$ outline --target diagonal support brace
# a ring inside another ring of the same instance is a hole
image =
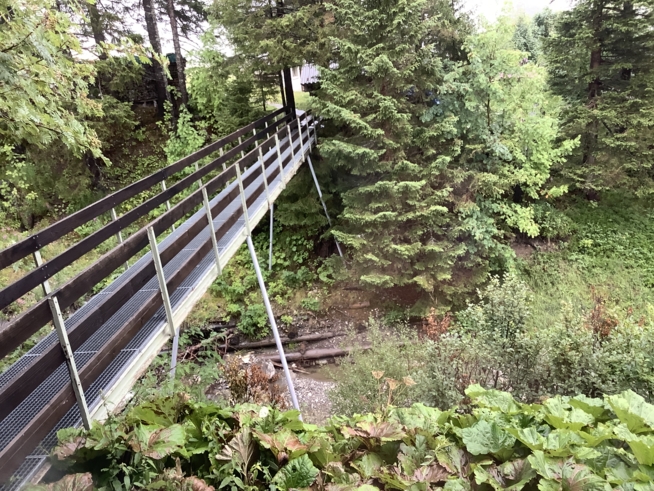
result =
[[[266,288],[253,243],[250,234],[246,239],[261,291],[265,306],[271,326],[277,348],[282,364],[293,407],[299,411],[300,409],[292,378],[286,359],[283,347],[274,315],[269,299]]]
[[[311,159],[309,155],[307,155],[307,160],[317,191],[330,227],[333,226],[325,203],[322,194],[319,183],[316,176],[312,163]],[[340,257],[344,259],[344,257],[338,240],[334,236],[334,238]]]
[[[171,302],[160,257],[155,233],[153,227],[148,227],[147,232],[159,286],[164,306],[165,313],[170,335],[173,339],[173,345],[171,361],[171,366],[169,374],[171,379],[175,378],[177,356],[179,340],[179,331],[175,328]]]
[[[87,431],[91,426],[91,419],[76,364],[73,351],[70,345],[62,313],[58,301],[56,297],[49,297],[48,301],[52,316],[54,325],[67,363],[72,386],[78,405],[83,425]]]

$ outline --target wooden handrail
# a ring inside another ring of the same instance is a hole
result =
[[[224,154],[140,205],[86,237],[57,256],[46,262],[10,285],[0,291],[0,309],[4,308],[44,282],[105,241],[113,237],[120,231],[133,223],[187,188],[193,186],[198,180],[228,161],[268,132],[275,129],[278,125],[288,122],[291,117],[287,115],[265,129],[229,150]]]
[[[248,125],[178,161],[148,176],[109,195],[53,224],[21,241],[0,251],[0,270],[24,258],[30,254],[57,240],[73,230],[117,206],[134,196],[146,190],[203,158],[211,154],[242,136],[263,125],[267,122],[285,112],[285,108],[282,108]]]

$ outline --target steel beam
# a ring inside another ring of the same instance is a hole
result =
[[[319,183],[316,176],[312,163],[310,156],[307,156],[307,160],[319,197],[322,204],[325,215],[328,221],[329,226],[331,227],[332,223],[325,203],[322,194]],[[344,259],[344,257],[338,240],[334,236],[334,238],[340,257]]]
[[[52,313],[53,321],[68,367],[71,382],[75,395],[84,427],[89,430],[91,426],[91,420],[83,389],[75,361],[74,354],[70,345],[62,313],[56,297],[49,297],[48,301]]]
[[[162,298],[166,317],[169,328],[169,333],[173,340],[173,345],[171,361],[170,376],[171,380],[175,378],[177,355],[179,338],[177,329],[175,328],[171,302],[167,287],[165,276],[159,253],[155,231],[152,227],[148,227],[147,232],[156,273]]]

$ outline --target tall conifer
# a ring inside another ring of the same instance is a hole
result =
[[[444,75],[444,60],[440,55],[436,33],[446,30],[439,11],[450,5],[422,0],[337,0],[328,6],[334,16],[333,62],[321,68],[321,87],[317,103],[319,114],[341,129],[337,136],[323,141],[320,148],[322,154],[342,176],[344,211],[341,216],[342,227],[334,233],[349,247],[357,273],[363,283],[380,287],[413,284],[431,292],[436,282],[446,282],[451,278],[453,266],[466,249],[453,240],[448,210],[450,186],[442,176],[452,152],[449,144],[444,143],[453,130],[449,121],[425,123],[422,119]]]
[[[578,152],[561,171],[562,175],[593,196],[597,191],[610,186],[626,186],[641,191],[654,189],[652,174],[654,159],[651,142],[654,134],[654,3],[650,0],[623,1],[604,0],[578,0],[572,10],[560,14],[554,36],[547,38],[545,45],[547,49],[553,90],[565,98],[568,105],[563,117],[568,136],[579,136],[581,143]]]

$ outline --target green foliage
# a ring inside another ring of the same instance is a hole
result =
[[[449,183],[442,177],[453,150],[446,140],[453,130],[451,120],[434,123],[424,119],[431,97],[443,82],[444,68],[436,47],[440,25],[437,21],[442,13],[451,11],[451,3],[414,0],[397,4],[391,3],[343,1],[329,5],[334,18],[333,50],[335,58],[321,67],[321,86],[314,105],[320,115],[334,125],[337,134],[321,141],[320,151],[324,158],[339,174],[341,195],[344,207],[340,225],[333,234],[350,249],[358,279],[370,288],[412,284],[431,292],[437,283],[445,283],[453,278],[452,267],[465,252],[465,246],[451,247],[454,231],[449,225]]]
[[[256,75],[241,68],[235,60],[226,58],[222,53],[213,31],[209,30],[202,38],[203,46],[196,55],[199,65],[188,69],[189,79],[188,88],[193,108],[217,135],[226,135],[264,115],[267,109],[265,102],[270,97],[270,89],[258,80]]]
[[[253,236],[257,253],[269,296],[275,304],[275,311],[288,306],[297,306],[309,310],[318,310],[320,306],[319,298],[302,299],[298,301],[299,305],[293,303],[297,292],[306,289],[318,279],[316,272],[318,261],[312,257],[313,243],[310,239],[291,228],[287,229],[276,223],[273,241],[273,259],[272,270],[268,270],[268,233],[260,233]],[[257,279],[247,247],[243,245],[225,268],[222,274],[210,288],[211,295],[224,307],[224,317],[238,318],[238,330],[252,338],[265,336],[268,331],[268,320],[261,296]]]
[[[162,128],[166,128],[168,139],[164,147],[164,151],[167,157],[168,163],[171,164],[187,156],[203,147],[207,139],[207,134],[201,124],[193,123],[191,115],[185,105],[179,109],[179,114],[173,129],[172,124],[170,111],[166,113],[165,119],[162,124]]]
[[[58,465],[66,465],[69,472],[91,472],[95,485],[111,489],[125,489],[134,485],[157,489],[168,470],[176,467],[179,477],[196,478],[198,483],[236,490],[274,489],[289,490],[319,485],[339,489],[373,489],[427,490],[434,486],[452,490],[474,489],[478,486],[493,489],[589,490],[620,489],[648,489],[654,482],[654,407],[632,391],[593,399],[583,396],[550,398],[539,404],[521,404],[508,393],[472,385],[465,391],[471,402],[470,412],[442,411],[418,403],[408,408],[388,408],[387,415],[371,414],[332,418],[325,427],[303,424],[295,411],[281,413],[274,409],[249,405],[226,408],[211,404],[192,402],[182,396],[154,400],[134,408],[119,418],[110,420],[103,426],[96,422],[89,432],[82,430],[60,430],[60,445],[54,452]]]
[[[416,343],[416,337],[407,330],[401,330],[397,336],[384,332],[376,322],[370,321],[367,335],[371,349],[351,352],[332,374],[336,383],[329,395],[334,409],[337,414],[349,415],[381,410],[388,403],[388,393],[378,380],[370,376],[372,372],[383,373],[383,377],[401,381],[405,376],[418,380],[429,355],[422,345]],[[395,394],[394,404],[404,406],[416,400],[421,400],[425,388],[418,385],[409,387],[400,394]],[[352,333],[346,343],[351,346],[355,343],[356,336]]]
[[[169,351],[160,353],[153,361],[145,375],[134,387],[134,400],[139,403],[164,394],[170,394],[176,391],[183,391],[189,394],[196,400],[201,401],[206,400],[206,391],[215,383],[219,381],[223,373],[223,362],[220,352],[225,343],[225,333],[202,326],[185,324],[180,332],[178,357],[174,380],[170,379],[170,367],[171,359]]]
[[[592,297],[585,308],[576,304],[576,297],[561,298],[557,290],[546,311],[541,303],[534,304],[534,296],[525,282],[514,275],[508,275],[501,281],[495,276],[479,294],[479,301],[471,304],[457,315],[455,323],[445,323],[445,332],[435,332],[431,340],[403,339],[400,347],[396,338],[381,337],[373,329],[371,349],[365,352],[354,352],[343,366],[343,372],[334,374],[337,384],[332,396],[336,409],[345,413],[362,412],[377,408],[380,400],[374,398],[374,382],[365,380],[365,373],[382,370],[397,381],[408,375],[418,384],[409,391],[406,398],[397,400],[398,405],[419,401],[443,408],[466,402],[465,389],[470,383],[478,383],[484,387],[509,391],[522,402],[536,402],[547,396],[583,394],[589,396],[632,389],[649,401],[654,400],[654,386],[651,374],[654,369],[653,346],[654,325],[651,312],[646,316],[637,315],[632,308],[623,312],[610,306],[600,296]],[[553,295],[546,289],[538,291],[538,295]]]
[[[564,98],[566,104],[562,116],[562,124],[565,134],[573,138],[580,136],[582,145],[563,166],[558,166],[558,176],[592,196],[600,190],[622,187],[646,193],[652,189],[651,169],[653,161],[650,145],[654,116],[654,99],[651,94],[654,71],[652,17],[654,5],[649,0],[625,2],[581,0],[575,3],[573,9],[561,13],[556,21],[554,33],[544,42],[552,89]]]
[[[0,7],[0,145],[20,145],[26,143],[44,147],[55,140],[59,140],[79,154],[88,149],[99,155],[99,143],[95,134],[81,121],[80,116],[101,114],[100,106],[88,98],[88,82],[94,73],[93,65],[76,62],[68,53],[81,53],[81,44],[70,32],[71,19],[57,9],[54,3],[48,0],[41,1],[3,0]]]

